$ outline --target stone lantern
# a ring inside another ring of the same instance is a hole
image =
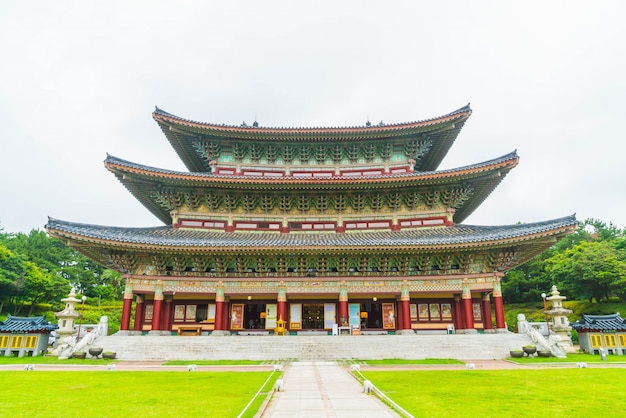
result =
[[[560,337],[562,342],[572,348],[573,348],[570,333],[572,328],[569,324],[569,320],[567,315],[572,313],[573,311],[562,306],[562,302],[567,298],[563,296],[560,296],[560,292],[558,291],[556,286],[552,286],[551,296],[545,298],[552,303],[552,308],[543,312],[554,319],[552,321],[551,331]]]
[[[65,304],[65,309],[55,313],[55,316],[58,320],[58,325],[59,327],[56,331],[57,334],[56,345],[62,342],[64,338],[72,336],[75,332],[74,327],[76,320],[81,318],[82,314],[75,310],[76,303],[81,303],[81,300],[77,299],[76,298],[75,288],[74,290],[73,286],[67,298],[61,299]]]

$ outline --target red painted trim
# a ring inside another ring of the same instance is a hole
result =
[[[337,222],[323,222],[325,221],[317,222],[309,222],[305,221],[303,222],[288,222],[288,230],[291,231],[336,231],[337,227]],[[300,225],[300,228],[294,227],[294,225]]]
[[[345,230],[356,230],[377,229],[390,229],[392,225],[392,220],[360,220],[358,221],[345,221],[344,226]],[[373,226],[373,224],[381,224],[383,223],[387,224],[383,226],[381,225],[377,225]],[[350,228],[350,225],[354,225],[355,227]]]
[[[454,223],[449,222],[447,216],[438,216],[436,217],[426,217],[403,219],[399,219],[398,224],[399,228],[418,228],[422,227],[445,226],[452,226]],[[409,223],[409,225],[405,224]]]
[[[268,222],[248,221],[233,221],[233,228],[236,230],[241,230],[264,231],[280,231],[283,225],[279,222],[271,222],[273,221]],[[252,225],[253,223],[257,227],[250,227],[245,225]],[[266,227],[261,227],[258,225],[263,225],[265,224],[269,225]]]

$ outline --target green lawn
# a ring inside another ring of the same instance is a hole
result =
[[[69,417],[155,417],[168,416],[175,417],[196,416],[237,417],[270,375],[272,372],[216,372],[125,372],[121,371],[75,372],[70,371],[56,372],[51,371],[39,372],[35,370],[31,372],[19,371],[0,371],[0,385],[2,391],[0,416],[8,412],[10,417],[51,417],[58,416]],[[280,374],[275,373],[245,416],[252,417],[258,409]]]
[[[549,369],[545,370],[488,370],[439,371],[427,370],[422,371],[380,372],[368,371],[362,374],[394,401],[416,417],[539,417],[543,416],[558,417],[589,416],[594,417],[623,416],[626,410],[626,400],[621,391],[626,383],[626,372],[622,369]]]

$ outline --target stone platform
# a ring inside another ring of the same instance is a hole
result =
[[[403,335],[399,335],[281,336],[250,336],[236,335],[219,337],[211,336],[116,336],[100,337],[93,345],[103,347],[105,351],[115,351],[120,360],[220,360],[305,361],[400,358],[404,359],[451,358],[462,360],[491,360],[509,357],[509,351],[531,343],[530,339],[525,335],[508,333],[502,334]]]

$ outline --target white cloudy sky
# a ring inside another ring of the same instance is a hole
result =
[[[70,221],[119,226],[154,226],[160,223],[102,166],[107,153],[139,163],[170,169],[185,169],[150,115],[156,105],[171,113],[194,120],[232,124],[257,119],[262,126],[340,126],[364,124],[366,120],[389,123],[413,121],[442,115],[470,103],[475,111],[440,168],[462,166],[497,157],[517,149],[521,162],[466,223],[473,224],[503,224],[539,221],[577,213],[580,220],[592,217],[626,227],[626,124],[623,114],[626,110],[626,2],[529,1],[404,1],[384,2],[354,1],[217,2],[183,1],[170,2],[2,1],[0,5],[0,226],[7,232],[26,232],[43,228],[48,216]]]

